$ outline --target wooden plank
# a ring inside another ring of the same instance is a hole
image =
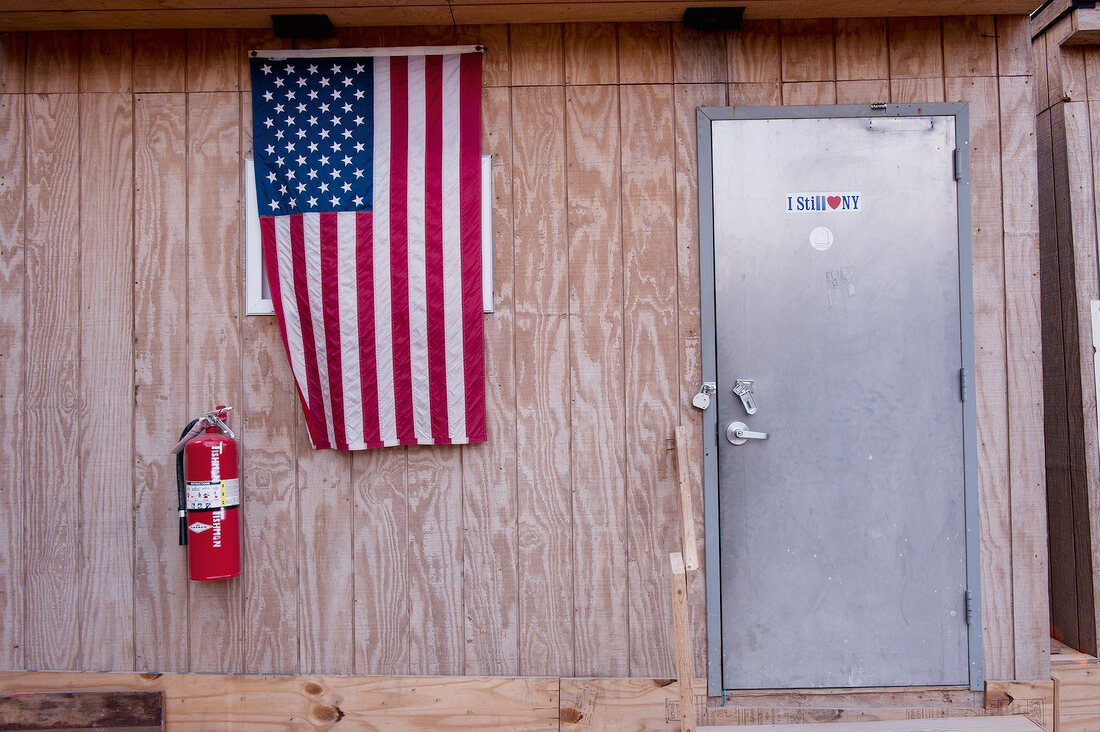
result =
[[[781,79],[785,82],[831,81],[836,78],[835,41],[833,21],[828,18],[812,18],[808,19],[784,19],[779,22],[779,40],[781,52]]]
[[[82,93],[91,92],[131,92],[133,88],[133,31],[111,30],[109,31],[85,31],[80,34],[79,88]]]
[[[130,94],[82,94],[80,98],[81,135],[80,147],[81,333],[81,525],[83,627],[96,629],[84,635],[81,669],[128,670],[134,665],[133,564],[133,531],[131,521],[119,519],[129,514],[133,503],[133,448],[130,440],[103,440],[104,436],[133,424],[134,385],[133,364],[133,106]]]
[[[419,675],[461,675],[464,665],[463,579],[463,550],[461,448],[454,446],[410,447],[408,451],[408,581],[410,665],[411,673]]]
[[[987,679],[1014,678],[1015,653],[1013,629],[1012,546],[1008,454],[1008,424],[1003,223],[1002,216],[1000,132],[997,79],[976,77],[963,79],[946,79],[948,97],[970,103],[972,238],[979,492],[979,508],[981,520],[981,566],[983,617],[983,652]]]
[[[903,79],[890,79],[890,101],[894,103],[915,103],[942,102],[947,98],[945,90],[944,78],[923,78],[915,79],[905,78]]]
[[[997,73],[1001,76],[1023,75],[1027,76],[1035,73],[1028,19],[1023,15],[996,15],[996,37]]]
[[[270,29],[247,29],[240,32],[239,40],[241,51],[238,70],[241,92],[249,96],[247,100],[251,101],[251,60],[249,55],[252,50],[270,50],[288,48],[293,46],[293,40],[277,38]],[[366,46],[354,46],[349,43],[349,47],[373,47],[381,44],[370,44]],[[246,125],[245,129],[250,131],[251,127]]]
[[[782,88],[783,104],[788,105],[830,105],[836,103],[836,82],[801,82],[799,83],[783,83]]]
[[[619,83],[671,83],[673,77],[672,44],[670,23],[622,23],[618,25],[619,73]]]
[[[560,85],[564,83],[563,38],[562,26],[553,24],[510,25],[510,38],[512,86],[543,85]]]
[[[134,547],[134,586],[135,642],[135,669],[181,671],[188,669],[187,575],[186,549],[177,545],[178,533],[175,457],[167,453],[168,444],[191,419],[188,409],[187,348],[165,333],[187,334],[186,139],[186,101],[183,94],[139,94],[134,97],[134,416]]]
[[[199,415],[218,404],[241,405],[240,316],[239,238],[240,142],[239,94],[235,93],[191,93],[187,100],[187,155],[188,343],[189,353],[188,415]],[[236,672],[242,670],[242,588],[240,577],[228,580],[190,583],[188,612],[191,671]]]
[[[994,17],[989,15],[960,15],[943,18],[943,51],[945,76],[952,77],[979,76],[996,76],[998,67],[997,31]]]
[[[969,718],[905,721],[851,722],[844,725],[845,729],[857,732],[1041,732],[1041,728],[1023,716],[1015,715],[995,718]],[[823,723],[730,726],[717,726],[712,728],[713,732],[834,732],[837,724],[829,722]]]
[[[26,64],[26,34],[19,32],[0,33],[0,93],[9,94],[22,94],[25,88]]]
[[[166,92],[183,92],[186,87],[186,32],[182,30],[135,30],[133,39],[134,49],[133,87],[135,93]]]
[[[1059,101],[1084,101],[1088,99],[1087,83],[1086,52],[1086,47],[1060,46],[1055,56],[1050,62],[1058,66],[1061,85],[1061,90],[1049,89],[1049,94],[1059,91],[1058,96],[1052,103]]]
[[[111,692],[48,692],[0,696],[0,729],[84,729],[123,728],[162,729],[164,721],[164,693],[159,691],[115,691]]]
[[[618,84],[618,48],[616,28],[613,24],[567,23],[563,27],[563,47],[565,70],[565,84],[570,85],[599,84]]]
[[[186,91],[239,91],[239,32],[233,29],[193,28],[186,32]]]
[[[26,96],[26,289],[25,444],[35,448],[26,450],[23,529],[25,613],[24,658],[28,668],[76,669],[80,667],[81,650],[82,588],[80,520],[80,393],[79,146],[79,108],[76,94]]]
[[[700,566],[698,555],[697,540],[695,526],[695,513],[690,480],[690,473],[687,430],[681,425],[676,427],[675,434],[675,447],[677,458],[678,484],[680,497],[682,550],[684,563],[687,570],[691,571],[698,570]]]
[[[510,90],[496,87],[483,92],[482,154],[492,154],[494,313],[484,319],[488,400],[488,442],[463,448],[463,594],[465,633],[465,675],[515,675],[519,674],[518,599],[518,515],[516,433],[516,386],[512,216],[512,147]]]
[[[405,732],[453,729],[505,729],[517,732],[555,732],[559,726],[558,680],[544,678],[293,676],[268,675],[36,673],[0,672],[0,686],[8,693],[81,690],[90,691],[112,691],[120,689],[163,691],[165,698],[164,718],[170,729],[185,732],[222,732],[297,727],[308,727]]]
[[[933,16],[923,18],[890,18],[887,23],[887,31],[891,79],[937,78],[944,76],[944,71],[941,28],[941,19]]]
[[[778,22],[765,20],[753,21],[746,20],[741,30],[735,33],[731,33],[728,39],[728,78],[731,83],[764,82],[781,82],[781,61]]]
[[[354,668],[354,645],[348,642],[347,631],[354,627],[353,610],[354,599],[353,518],[351,479],[352,453],[332,450],[315,450],[312,446],[301,408],[297,404],[294,412],[297,424],[295,440],[296,450],[297,504],[299,532],[297,549],[299,670],[303,673],[342,673]]]
[[[1014,639],[1016,668],[1014,678],[1025,680],[1049,678],[1049,598],[1047,593],[1045,467],[1043,449],[1043,413],[1042,392],[1035,387],[1043,381],[1041,346],[1040,289],[1035,123],[1030,78],[1013,76],[999,79],[1000,131],[1005,267],[1006,295],[1006,347],[1009,395],[1008,404],[1010,497],[1012,522]]]
[[[1100,669],[1095,666],[1087,666],[1070,670],[1060,668],[1052,671],[1055,687],[1056,710],[1055,729],[1059,732],[1088,732],[1096,729],[1100,723]]]
[[[274,537],[300,537],[302,533],[298,518],[295,415],[298,409],[297,392],[275,317],[269,316],[245,316],[241,330],[243,361],[243,400],[234,416],[241,456],[242,489],[247,519],[242,528],[242,577],[245,625],[243,643],[244,668],[254,673],[295,673],[299,667],[299,575],[297,562],[287,561],[287,546]],[[252,157],[251,94],[242,91],[239,99],[245,157]],[[242,220],[241,242],[246,237]]]
[[[519,555],[519,655],[521,675],[570,675],[574,674],[573,561],[570,455],[571,434],[568,327],[568,243],[565,224],[565,95],[561,88],[516,88],[512,90],[512,197],[514,216],[516,432]]]
[[[726,83],[728,74],[727,47],[727,34],[701,31],[687,27],[680,23],[673,23],[671,43],[673,60],[673,80],[677,83]]]
[[[569,242],[569,342],[573,440],[571,453],[573,500],[575,638],[576,672],[583,675],[626,675],[629,667],[628,551],[625,482],[625,415],[623,399],[624,377],[622,236],[621,231],[619,106],[616,89],[606,87],[574,87],[567,94],[566,134],[568,170],[567,199]]]
[[[1063,94],[1062,77],[1061,46],[1055,38],[1055,32],[1051,31],[1043,35],[1045,42],[1044,47],[1047,85],[1047,104],[1048,108],[1062,100]]]
[[[1048,90],[1049,82],[1047,62],[1046,34],[1036,37],[1032,47],[1033,61],[1035,72],[1035,111],[1036,115],[1050,108]]]
[[[1054,730],[1055,700],[1054,682],[1050,680],[1041,681],[987,681],[985,694],[984,706],[989,714],[1023,714],[1048,732]]]
[[[625,458],[627,527],[630,675],[661,676],[672,673],[674,653],[668,605],[652,601],[663,594],[668,551],[679,548],[675,456],[669,447],[678,419],[676,383],[668,376],[676,372],[678,327],[676,292],[673,283],[676,269],[675,222],[676,216],[674,102],[672,85],[623,86],[619,88],[621,155],[625,399],[632,415],[626,424]]]
[[[866,81],[837,81],[836,86],[836,96],[838,104],[870,104],[878,102],[884,102],[890,99],[890,83],[886,80],[868,80]]]
[[[696,717],[692,686],[692,661],[691,630],[688,617],[686,572],[683,557],[679,552],[670,554],[670,567],[673,625],[675,638],[677,682],[680,694],[681,730],[688,732],[696,728]]]
[[[509,87],[511,76],[511,63],[509,45],[509,26],[505,24],[493,24],[491,25],[471,25],[459,26],[456,30],[455,43],[481,45],[484,49],[483,56],[482,83],[484,87]]]
[[[70,31],[54,31],[50,32],[34,32],[26,34],[26,93],[54,93],[77,92],[79,88],[79,33]]]
[[[778,82],[761,82],[759,83],[734,83],[729,85],[728,101],[729,105],[782,105],[782,85]]]
[[[355,504],[354,524],[355,613],[354,617],[355,669],[357,673],[388,675],[408,673],[409,665],[408,526],[406,493],[407,469],[406,448],[397,447],[354,452],[352,464],[352,487]]]
[[[0,430],[9,437],[0,443],[0,513],[9,517],[23,517],[23,488],[26,484],[25,463],[25,397],[23,365],[25,361],[27,322],[24,308],[27,292],[25,251],[26,141],[24,122],[25,100],[21,95],[0,95],[0,127],[8,131],[0,140],[0,352],[8,363],[20,366],[0,368]],[[23,522],[20,518],[0,523],[0,664],[6,668],[22,668],[24,612]]]
[[[880,80],[889,78],[888,52],[885,18],[839,18],[834,21],[835,25],[835,39],[836,77],[838,81],[875,79]]]
[[[700,277],[698,243],[697,107],[722,105],[726,102],[727,86],[715,85],[678,85],[675,89],[674,107],[676,183],[676,239],[677,253],[676,270],[678,325],[679,423],[687,430],[688,446],[683,459],[688,463],[690,484],[694,491],[693,502],[698,554],[703,561],[702,412],[691,405],[691,399],[702,383],[701,350]],[[695,650],[694,676],[706,677],[706,647],[705,580],[703,572],[694,572],[689,578],[689,602]]]

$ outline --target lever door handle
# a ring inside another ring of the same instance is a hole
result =
[[[741,445],[751,439],[765,440],[769,438],[767,433],[749,430],[745,423],[737,421],[733,421],[728,424],[726,430],[726,437],[729,442],[734,445]]]

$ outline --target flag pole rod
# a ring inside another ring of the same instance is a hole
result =
[[[255,49],[249,51],[249,57],[273,59],[310,58],[378,57],[397,56],[440,55],[479,52],[484,52],[484,45],[457,45],[452,46],[389,47],[375,48],[335,48],[313,49],[269,49],[265,50]]]

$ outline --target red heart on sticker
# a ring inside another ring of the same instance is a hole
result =
[[[841,197],[837,196],[830,196],[827,198],[827,202],[831,209],[836,209],[840,205],[841,201]]]

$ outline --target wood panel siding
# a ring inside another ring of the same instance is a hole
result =
[[[285,45],[265,29],[0,33],[0,243],[0,466],[0,511],[22,518],[0,524],[0,669],[179,671],[260,674],[672,677],[675,671],[667,556],[681,547],[674,428],[685,425],[696,534],[702,550],[702,415],[690,404],[701,376],[696,107],[713,105],[965,100],[971,103],[978,380],[987,677],[1038,680],[1046,673],[1046,567],[1043,556],[1041,400],[1035,389],[1039,285],[1031,62],[1020,17],[747,20],[742,32],[706,33],[663,21],[342,29],[336,42],[355,46],[485,42],[482,151],[492,156],[495,313],[485,316],[489,443],[466,447],[392,448],[352,454],[311,450],[275,321],[242,315],[242,160],[252,148],[246,49]],[[186,421],[220,403],[233,404],[243,467],[244,575],[226,582],[190,583],[176,533],[173,445]],[[691,573],[688,591],[697,677],[705,674],[703,573]],[[543,687],[520,684],[506,694],[543,704]]]

